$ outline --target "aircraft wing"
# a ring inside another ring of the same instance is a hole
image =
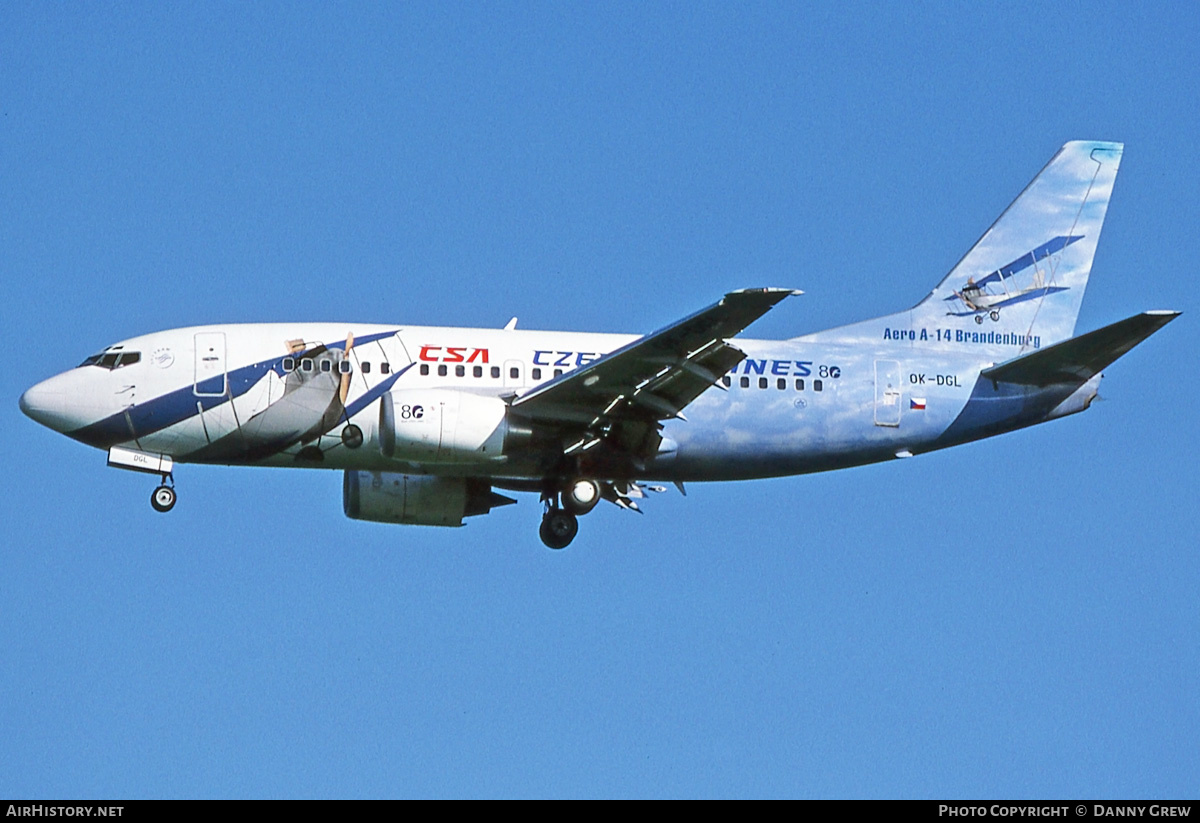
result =
[[[715,304],[662,329],[645,336],[586,365],[549,382],[512,401],[512,409],[517,414],[542,423],[556,424],[572,432],[571,442],[563,444],[566,455],[589,450],[602,444],[636,456],[649,456],[658,448],[658,420],[680,417],[683,409],[746,356],[727,342],[789,295],[800,293],[792,290],[766,288],[730,292]]]
[[[1045,386],[1059,383],[1068,384],[1079,384],[1087,381],[1152,334],[1179,315],[1178,311],[1148,311],[1014,359],[983,371],[980,376],[993,381],[1036,386]]]

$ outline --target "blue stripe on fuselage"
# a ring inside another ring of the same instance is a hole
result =
[[[414,363],[410,364],[366,392],[346,407],[344,417],[347,421],[356,415],[393,386],[397,379],[413,367]]]
[[[199,396],[194,393],[194,385],[189,385],[125,409],[96,422],[67,434],[74,439],[97,448],[108,448],[115,444],[150,435],[179,423],[198,413],[198,405],[206,411],[243,395],[271,370],[284,377],[282,363],[285,358],[294,359],[301,355],[289,353],[273,359],[248,365],[227,373],[227,393],[220,396]],[[396,330],[366,336],[356,339],[356,345],[369,343],[394,335]],[[345,349],[345,340],[330,344],[326,348]],[[130,433],[130,422],[134,429]]]

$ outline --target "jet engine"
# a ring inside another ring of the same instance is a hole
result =
[[[352,519],[403,524],[459,527],[465,517],[486,514],[493,508],[514,503],[513,499],[494,493],[487,482],[479,479],[412,475],[384,472],[346,470],[344,474],[343,505],[346,516]]]
[[[512,424],[508,417],[508,406],[501,398],[445,389],[407,389],[387,393],[380,398],[379,443],[381,453],[387,458],[434,463],[486,462],[497,459],[511,450],[515,439],[528,436],[528,429]]]

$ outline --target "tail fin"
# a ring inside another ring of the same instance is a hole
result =
[[[1065,144],[971,249],[927,297],[909,311],[814,336],[826,339],[843,335],[856,340],[901,331],[901,339],[938,345],[949,335],[951,342],[965,342],[1008,358],[1027,350],[1059,342],[1072,337],[1123,149],[1121,143],[1076,141]]]

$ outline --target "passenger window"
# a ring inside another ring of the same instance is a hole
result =
[[[823,381],[820,379],[815,379],[813,382],[813,390],[819,392],[823,390]]]
[[[306,358],[301,360],[301,370],[304,372],[312,372],[314,369],[314,365],[311,359]]]
[[[428,376],[430,372],[429,365],[423,362],[420,366],[420,375],[424,376]]]
[[[732,383],[731,377],[727,376],[722,377],[722,382],[725,387],[730,387]]]
[[[444,377],[447,376],[448,372],[447,366],[444,364],[439,365],[437,370],[438,376]]]
[[[515,367],[510,367],[510,379],[519,379],[519,368]]]
[[[289,373],[295,370],[295,361],[292,357],[287,357],[282,360],[282,368],[285,373]]]
[[[541,379],[541,368],[533,368],[531,374],[532,379],[536,381]]]
[[[371,364],[368,360],[361,363],[361,369],[363,374],[369,374],[371,371]]]
[[[473,376],[476,378],[481,378],[483,374],[483,370],[481,366],[474,366],[473,369]]]
[[[457,377],[461,377],[465,376],[465,366],[461,365],[457,365],[455,369],[455,374]]]
[[[338,369],[339,373],[344,375],[351,373],[351,364],[349,360],[344,360],[338,363]]]
[[[496,366],[492,366],[490,370],[490,374],[492,378],[497,379],[500,377],[500,367]]]
[[[741,388],[749,388],[750,382],[748,377],[744,376],[740,378],[739,384]]]
[[[555,369],[554,372],[554,377],[558,377],[562,375],[564,370],[560,369]]]
[[[390,371],[390,365],[387,361],[380,363],[380,370],[381,374],[388,374]]]
[[[777,381],[777,390],[784,390],[786,387],[786,378],[779,378]]]
[[[768,379],[764,377],[760,377],[758,383],[760,389],[766,389],[768,386]]]
[[[803,391],[805,387],[805,382],[803,378],[798,378],[795,382],[795,388],[799,391]]]
[[[321,360],[321,371],[326,374],[332,370],[332,362],[328,360]]]

